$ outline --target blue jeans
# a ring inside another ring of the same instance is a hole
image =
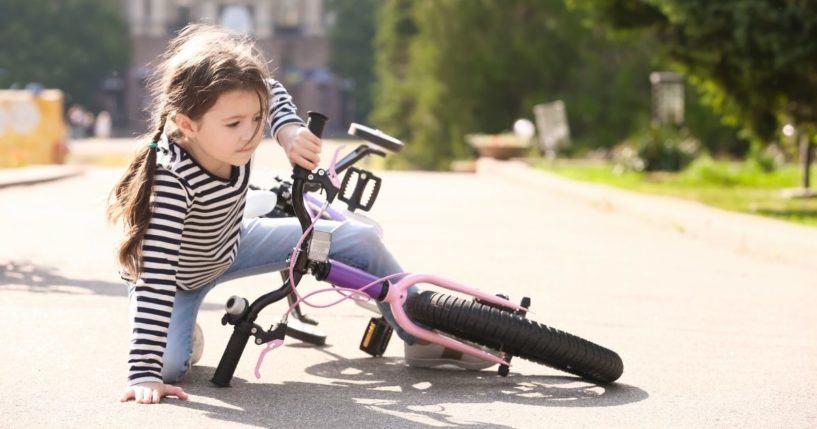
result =
[[[221,276],[207,284],[194,290],[177,290],[172,312],[164,358],[162,377],[166,383],[175,383],[182,379],[189,368],[189,359],[192,352],[192,334],[198,311],[207,293],[218,284],[235,279],[265,273],[281,271],[287,267],[286,260],[303,232],[296,218],[257,218],[243,221],[241,228],[241,240],[235,261]],[[375,229],[371,226],[356,222],[318,221],[315,229],[332,232],[330,257],[335,260],[361,269],[379,277],[403,271],[382,243]],[[381,312],[402,339],[410,344],[415,340],[397,326],[387,305],[378,303]]]

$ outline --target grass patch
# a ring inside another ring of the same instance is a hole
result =
[[[536,168],[555,173],[574,180],[605,184],[628,190],[661,195],[673,196],[692,200],[723,209],[764,216],[808,225],[817,226],[817,199],[789,199],[782,196],[782,189],[798,187],[801,180],[800,167],[789,165],[772,172],[765,172],[748,162],[738,163],[701,158],[679,173],[649,173],[628,171],[620,172],[610,163],[589,161],[560,160],[555,163],[540,161],[535,164]],[[812,168],[811,176],[817,179],[817,168]]]

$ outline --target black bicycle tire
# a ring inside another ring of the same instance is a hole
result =
[[[432,291],[424,291],[408,297],[406,308],[408,315],[416,322],[441,332],[497,350],[501,349],[515,356],[576,375],[599,384],[612,383],[620,377],[623,371],[623,363],[619,355],[613,351],[576,336],[523,317],[515,313],[478,302]]]

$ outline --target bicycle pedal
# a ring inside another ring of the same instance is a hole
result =
[[[338,197],[339,200],[346,203],[350,212],[353,212],[358,209],[369,211],[372,207],[378,195],[381,185],[382,180],[380,178],[369,171],[356,168],[357,167],[349,167],[342,182]]]
[[[393,332],[393,328],[387,323],[383,317],[371,318],[367,326],[360,344],[360,349],[370,355],[375,357],[383,355],[386,349]]]

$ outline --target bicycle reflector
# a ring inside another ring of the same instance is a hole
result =
[[[368,212],[372,207],[376,199],[380,189],[381,183],[381,179],[368,171],[359,169],[355,167],[349,167],[344,177],[338,197],[342,201],[346,203],[350,212],[354,212],[358,208]]]

